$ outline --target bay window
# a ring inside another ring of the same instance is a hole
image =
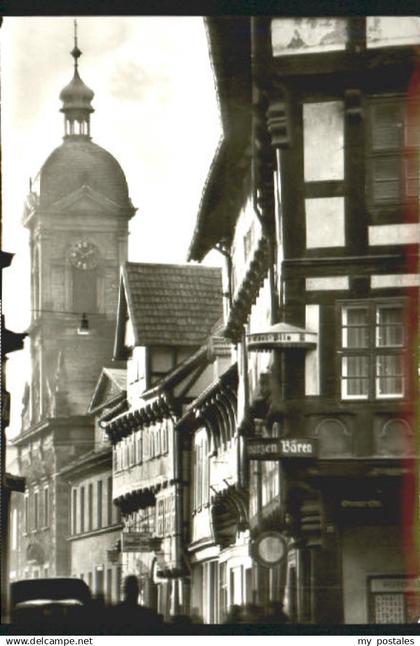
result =
[[[403,305],[401,301],[383,302],[368,302],[341,305],[341,395],[343,399],[399,398],[404,396],[405,388],[404,363],[403,359],[404,351]]]

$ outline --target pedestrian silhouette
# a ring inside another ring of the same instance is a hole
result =
[[[138,604],[139,589],[138,578],[134,575],[129,575],[124,579],[123,597],[123,601],[116,605],[114,610],[115,624],[119,626],[122,630],[140,634],[143,632],[153,631],[157,628],[162,625],[162,617],[154,610],[145,606]]]

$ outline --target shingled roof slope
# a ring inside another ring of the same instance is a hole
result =
[[[136,345],[165,345],[196,346],[201,345],[218,319],[222,316],[222,286],[220,269],[191,265],[181,265],[126,262],[123,267],[123,277],[129,314],[132,322]]]

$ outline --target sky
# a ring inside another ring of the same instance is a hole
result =
[[[125,172],[132,202],[138,210],[130,224],[129,261],[185,263],[207,172],[221,136],[220,119],[204,24],[202,17],[90,16],[78,18],[78,45],[83,53],[79,61],[80,77],[95,93],[91,118],[91,133],[93,141],[114,155]],[[54,17],[5,17],[0,32],[1,61],[2,143],[2,249],[15,255],[11,267],[3,271],[3,310],[8,328],[19,333],[25,331],[30,321],[29,266],[29,235],[21,223],[24,201],[29,189],[30,178],[34,178],[52,150],[62,143],[63,121],[59,92],[73,77],[73,60],[69,53],[73,47],[73,16]],[[13,437],[19,430],[22,391],[30,370],[27,349],[10,355],[7,370],[7,386],[12,395],[11,422],[7,437]],[[205,264],[222,264],[215,251]]]

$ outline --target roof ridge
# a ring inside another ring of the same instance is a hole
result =
[[[144,262],[130,261],[128,260],[123,263],[124,266],[149,267],[174,267],[190,269],[208,271],[214,271],[221,272],[221,268],[216,266],[204,266],[199,264],[191,263],[176,263],[154,262]]]

